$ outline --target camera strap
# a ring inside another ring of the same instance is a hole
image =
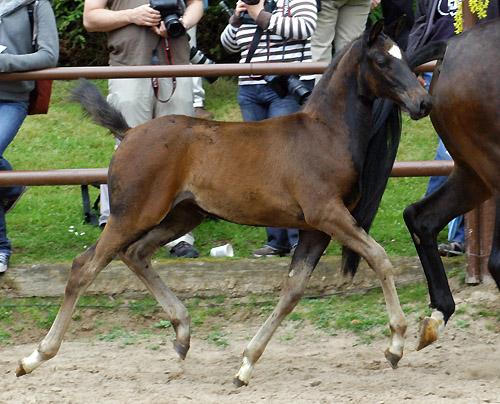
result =
[[[152,51],[152,55],[151,64],[154,65],[159,65],[158,51],[157,49],[161,42],[163,46],[162,47],[164,51],[166,60],[168,65],[173,65],[173,61],[171,55],[168,39],[160,38],[157,47]],[[157,77],[151,77],[151,83],[153,90],[154,95],[157,100],[161,103],[165,103],[169,102],[172,98],[176,89],[177,81],[176,77],[172,77],[172,91],[168,99],[164,100],[159,98],[159,83]]]

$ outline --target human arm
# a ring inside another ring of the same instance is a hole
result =
[[[287,39],[303,40],[309,38],[313,33],[316,27],[317,13],[316,0],[288,0],[289,12],[284,15],[279,12],[271,13],[263,9],[265,0],[261,0],[257,5],[252,6],[246,5],[246,8],[249,14],[256,22],[258,26],[270,32],[281,36]]]
[[[24,54],[20,54],[0,53],[0,72],[5,72],[26,71],[47,68],[56,66],[59,55],[59,41],[56,23],[53,11],[48,1],[42,1],[34,8],[36,23],[34,27],[37,36],[36,47],[36,51]],[[25,33],[31,37],[31,27],[29,24],[23,33]]]
[[[111,31],[125,26],[131,24],[139,25],[149,27],[156,27],[161,21],[160,12],[150,7],[148,3],[134,8],[123,10],[112,10],[106,9],[107,0],[85,0],[83,18],[83,23],[88,32],[92,32],[96,31],[103,32]]]
[[[184,27],[187,32],[191,28],[197,24],[203,15],[203,0],[187,0],[186,3],[186,8],[183,14],[179,19],[180,22]],[[165,26],[163,21],[160,26],[151,27],[156,34],[166,38],[167,36],[167,31]]]

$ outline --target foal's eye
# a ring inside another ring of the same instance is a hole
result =
[[[377,60],[376,62],[379,67],[383,69],[387,67],[387,65],[386,61],[382,60]]]

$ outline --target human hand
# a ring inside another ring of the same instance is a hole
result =
[[[131,17],[132,23],[138,25],[156,27],[160,24],[161,20],[161,16],[160,12],[154,9],[148,4],[144,4],[131,10]]]
[[[238,1],[237,2],[235,8],[234,13],[237,17],[241,17],[241,13],[246,12],[247,10],[247,4],[240,0]]]
[[[165,25],[163,21],[161,21],[159,26],[157,25],[151,27],[152,30],[158,35],[164,38],[168,37],[167,36],[167,31]]]
[[[372,10],[380,4],[381,0],[371,0],[371,10]]]
[[[246,11],[253,20],[256,20],[261,10],[264,9],[264,1],[266,0],[260,0],[258,4],[252,5],[247,4],[245,3],[241,0],[239,0],[236,5],[235,11],[235,15],[239,17],[241,16],[241,12]],[[239,13],[237,13],[236,9],[237,11],[238,9]]]

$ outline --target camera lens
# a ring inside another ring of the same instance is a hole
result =
[[[288,76],[288,91],[293,94],[297,101],[302,105],[306,102],[312,91],[296,76]]]
[[[165,19],[164,21],[167,32],[169,37],[175,38],[179,38],[180,36],[184,35],[186,31],[185,28],[179,20],[177,16],[178,15],[172,14],[174,15],[168,15]]]

